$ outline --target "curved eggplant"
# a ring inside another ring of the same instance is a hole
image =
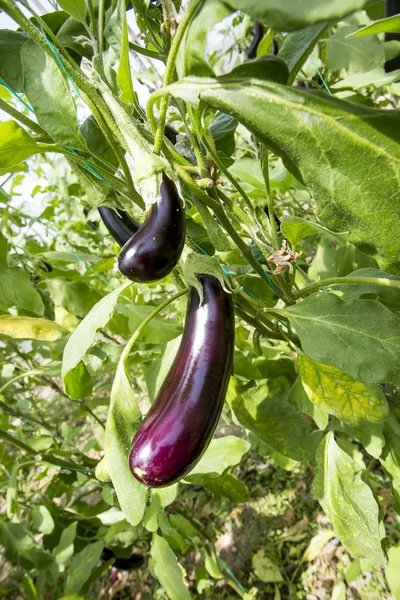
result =
[[[246,52],[248,58],[251,59],[256,58],[257,52],[258,47],[264,35],[264,26],[257,20],[251,32],[253,36],[252,41]]]
[[[163,278],[171,272],[179,260],[185,241],[186,226],[185,215],[175,184],[164,174],[160,190],[160,197],[156,203],[152,205],[144,223],[138,231],[124,245],[118,257],[118,264],[120,272],[129,279],[138,282],[152,282]]]
[[[129,459],[130,468],[134,477],[149,487],[161,487],[171,485],[189,473],[200,459],[211,440],[219,419],[232,369],[234,344],[234,316],[232,296],[224,291],[218,279],[209,275],[198,275],[204,294],[204,303],[200,306],[198,291],[192,287],[189,296],[183,337],[175,359],[153,405],[133,438]]]
[[[99,207],[99,212],[104,224],[115,241],[122,247],[139,229],[140,225],[134,220],[124,211],[117,211],[108,207]]]

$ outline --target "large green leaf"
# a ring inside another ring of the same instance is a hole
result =
[[[132,284],[127,282],[111,292],[97,303],[80,323],[69,339],[65,347],[63,356],[62,373],[63,380],[67,376],[68,372],[74,369],[80,362],[93,343],[95,338],[96,332],[107,324],[111,317],[119,296],[125,288]]]
[[[70,564],[65,582],[65,595],[72,595],[78,593],[89,578],[92,571],[100,559],[103,549],[103,541],[98,541],[87,545],[81,552],[80,552],[75,555]]]
[[[44,315],[44,307],[42,299],[31,281],[28,273],[22,268],[13,267],[9,268],[5,267],[0,267],[0,306],[5,308],[14,307],[25,310],[38,315]]]
[[[182,570],[173,551],[167,541],[158,535],[154,533],[151,548],[150,568],[152,573],[159,581],[170,599],[171,600],[190,600],[191,596],[187,588],[184,583]]]
[[[193,481],[198,482],[210,479],[215,479],[222,475],[226,469],[239,463],[250,448],[250,444],[245,440],[233,435],[229,435],[219,438],[213,439],[208,448],[199,462],[185,479],[189,481]]]
[[[352,38],[381,33],[390,32],[400,33],[400,15],[397,15],[376,21],[375,22],[360,29],[351,35]]]
[[[330,520],[334,529],[344,545],[353,555],[370,559],[380,564],[384,563],[384,558],[380,543],[380,535],[378,518],[379,508],[368,485],[363,481],[359,466],[346,452],[339,447],[335,440],[333,432],[329,432],[319,446],[317,452],[317,468],[313,490]]]
[[[281,48],[280,48],[278,56],[286,62],[289,70],[289,74],[288,85],[292,84],[298,72],[308,57],[317,42],[327,31],[333,24],[332,20],[327,22],[321,22],[288,34],[285,38]]]
[[[365,8],[370,2],[370,0],[302,0],[301,2],[298,0],[222,0],[236,10],[240,10],[261,21],[276,31],[289,31],[296,30],[321,21],[332,19],[338,20],[358,10]]]
[[[238,421],[260,439],[274,450],[296,460],[301,460],[311,455],[318,441],[318,437],[311,435],[312,429],[310,425],[304,421],[300,412],[288,401],[285,388],[279,380],[259,380],[256,385],[241,386],[235,379],[229,390],[228,400]]]
[[[347,38],[354,31],[354,27],[346,27],[340,28],[327,40],[325,50],[325,59],[326,65],[329,70],[338,71],[345,68],[348,73],[364,73],[380,67],[384,64],[385,60],[384,46],[376,36],[364,38]]]
[[[134,478],[129,467],[129,453],[133,437],[141,422],[142,416],[136,399],[125,370],[126,352],[124,351],[119,361],[112,388],[110,403],[105,432],[105,465],[114,486],[121,507],[128,522],[133,526],[138,524],[143,517],[145,511],[148,492],[147,488]]]
[[[20,53],[21,47],[28,39],[24,33],[5,29],[0,29],[0,75],[15,92],[21,92],[23,83],[23,72]]]
[[[381,267],[400,274],[400,222],[399,216],[400,194],[400,111],[379,110],[332,98],[325,93],[282,86],[278,84],[253,79],[228,82],[204,79],[189,79],[165,88],[189,102],[196,102],[199,97],[211,106],[234,116],[275,153],[282,157],[290,171],[305,182],[314,195],[320,220],[333,231],[350,231],[350,241],[362,245],[369,253],[376,254]]]
[[[382,383],[387,382],[400,383],[400,372],[398,367],[400,359],[400,318],[376,300],[363,300],[357,299],[346,301],[331,293],[320,293],[308,297],[302,302],[284,310],[301,341],[304,352],[316,361],[334,365],[357,380],[366,383]]]
[[[346,300],[357,298],[362,298],[377,299],[393,311],[400,311],[400,294],[398,288],[385,287],[380,285],[372,284],[353,284],[346,283],[334,285],[331,289],[339,292],[344,295]],[[400,281],[400,278],[375,268],[361,268],[348,274],[347,277],[385,278]]]
[[[117,0],[115,8],[108,21],[104,33],[109,43],[113,48],[119,59],[119,63],[117,77],[117,82],[121,92],[121,100],[125,102],[133,102],[135,95],[132,82],[129,57],[129,45],[126,16],[126,4],[125,0]]]
[[[5,169],[18,165],[23,161],[35,154],[49,150],[52,146],[37,144],[31,136],[18,124],[14,121],[5,121],[0,124],[0,168]]]
[[[24,70],[24,90],[34,110],[39,123],[43,127],[53,140],[61,145],[80,150],[87,151],[86,143],[80,131],[74,102],[68,85],[55,60],[48,55],[43,49],[30,39],[21,49],[21,53]]]

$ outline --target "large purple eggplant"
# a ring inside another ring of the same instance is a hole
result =
[[[152,282],[163,278],[171,272],[179,260],[184,245],[186,229],[185,214],[175,185],[164,173],[160,191],[160,197],[156,203],[151,206],[145,221],[141,227],[123,247],[118,258],[120,272],[130,280],[140,282]]]
[[[121,247],[139,230],[140,226],[137,222],[130,217],[126,211],[118,211],[108,207],[101,207],[98,209],[104,224],[113,238]]]
[[[232,369],[234,342],[234,313],[231,295],[224,291],[218,279],[209,275],[199,275],[198,278],[203,286],[204,300],[200,306],[198,291],[192,287],[190,291],[183,337],[175,359],[154,403],[134,437],[129,457],[130,469],[136,478],[149,487],[159,487],[171,485],[189,473],[200,459],[211,440],[219,419]]]

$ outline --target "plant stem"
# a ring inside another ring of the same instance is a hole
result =
[[[260,333],[270,339],[284,340],[284,337],[278,332],[273,332],[257,319],[249,315],[240,307],[237,304],[235,307],[235,312],[240,318],[253,327]]]
[[[93,5],[92,0],[87,0],[87,4],[89,11],[91,29],[91,36],[94,46],[94,53],[97,54],[98,50],[98,45],[96,39],[96,20]]]
[[[268,149],[264,147],[262,149],[261,165],[266,188],[266,194],[268,211],[268,215],[270,227],[270,231],[272,239],[276,249],[279,249],[279,243],[277,227],[275,219],[274,207],[271,192],[269,173],[269,168]]]
[[[356,284],[375,285],[392,288],[400,289],[400,280],[384,278],[354,277],[336,277],[334,278],[329,278],[315,283],[301,290],[290,298],[290,303],[293,303],[301,298],[303,298],[308,296],[316,291],[320,290],[321,288],[337,284]]]
[[[24,378],[24,377],[28,377],[34,375],[40,375],[44,372],[40,369],[33,369],[19,374],[8,381],[0,388],[0,394],[2,394],[7,387],[8,387],[17,381]]]
[[[235,178],[223,164],[209,142],[206,137],[203,137],[202,141],[207,150],[214,162],[220,170],[231,183],[241,196],[250,212],[252,215],[254,212],[254,208],[252,203],[250,199],[242,187]]]
[[[138,45],[131,42],[129,42],[129,48],[134,51],[147,57],[163,61],[163,63],[166,59],[165,55],[158,52],[153,51]]]
[[[26,116],[22,113],[4,101],[5,100],[0,99],[0,109],[9,114],[15,119],[19,121],[31,130],[40,135],[44,138],[47,138],[42,140],[52,144],[51,138],[47,135],[46,131],[42,129],[40,125]]]
[[[163,85],[166,86],[173,82],[174,78],[176,60],[179,48],[191,20],[198,7],[204,0],[191,0],[188,7],[185,12],[181,22],[173,39],[170,51],[168,56],[164,78]],[[161,101],[158,126],[154,132],[155,134],[154,154],[159,154],[162,148],[167,111],[168,107],[169,98],[167,94]]]
[[[104,28],[104,16],[105,4],[105,0],[99,0],[98,15],[98,31],[99,49],[99,53],[102,53],[104,48],[104,36],[103,32]]]

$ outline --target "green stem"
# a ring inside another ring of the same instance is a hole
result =
[[[104,36],[103,32],[104,28],[104,18],[105,4],[105,0],[99,0],[98,17],[98,31],[99,49],[99,53],[102,53],[104,48]]]
[[[400,424],[397,420],[392,410],[390,409],[388,414],[387,421],[392,430],[396,435],[400,436]]]
[[[202,141],[207,150],[214,162],[220,170],[231,183],[241,196],[252,215],[254,212],[254,208],[251,200],[236,179],[223,164],[209,142],[206,137],[203,137]]]
[[[270,231],[272,239],[276,249],[279,249],[279,243],[277,225],[275,219],[274,208],[272,196],[271,191],[269,173],[269,168],[268,149],[263,146],[262,153],[261,162],[262,170],[266,188],[266,194],[268,211],[268,215],[270,227]]]
[[[249,315],[240,307],[236,303],[235,308],[235,312],[240,318],[253,327],[261,334],[269,338],[269,339],[284,340],[284,338],[281,333],[272,331],[264,325],[261,321],[256,318]]]
[[[164,78],[163,85],[166,86],[173,82],[174,78],[176,60],[180,45],[192,18],[198,7],[204,0],[191,0],[188,7],[185,12],[181,22],[173,39],[170,51],[168,56]],[[160,108],[159,120],[155,133],[154,153],[159,154],[162,148],[166,118],[169,100],[167,96],[162,98]]]
[[[130,339],[125,347],[121,356],[120,361],[125,365],[128,357],[134,345],[144,329],[153,318],[157,316],[160,312],[170,304],[176,300],[189,292],[189,288],[184,288],[186,289],[181,290],[175,294],[158,306],[143,320]]]
[[[134,51],[147,57],[163,61],[163,63],[166,59],[165,55],[148,49],[138,45],[131,42],[129,42],[129,48]]]
[[[19,374],[8,381],[0,388],[0,394],[2,394],[7,387],[8,387],[17,381],[24,378],[24,377],[28,377],[34,375],[40,375],[44,372],[40,369],[33,369]]]
[[[87,4],[89,11],[91,30],[91,37],[95,47],[94,48],[94,52],[96,55],[98,51],[97,47],[97,43],[95,34],[96,30],[96,20],[93,5],[92,0],[87,0]]]
[[[39,124],[32,120],[16,109],[8,104],[4,100],[0,99],[0,109],[7,113],[15,119],[19,121],[23,124],[28,128],[38,134],[48,139],[42,139],[50,144],[52,142],[51,138],[47,134],[41,127]]]
[[[290,302],[293,303],[301,298],[307,297],[308,296],[316,291],[320,290],[321,288],[337,284],[356,284],[375,285],[392,288],[400,289],[400,280],[384,278],[354,277],[337,277],[335,278],[329,278],[315,283],[301,290],[290,298]]]

